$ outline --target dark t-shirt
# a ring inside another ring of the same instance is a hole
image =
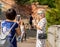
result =
[[[32,24],[33,17],[31,16],[30,15],[30,19],[29,23]]]

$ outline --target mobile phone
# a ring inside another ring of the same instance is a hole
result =
[[[19,21],[21,17],[19,16],[21,15],[17,15],[16,17],[16,21]]]

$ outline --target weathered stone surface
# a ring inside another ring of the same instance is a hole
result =
[[[50,26],[48,29],[48,40],[51,46],[54,47],[60,47],[60,25],[52,25],[54,26]]]

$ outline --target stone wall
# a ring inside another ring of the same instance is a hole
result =
[[[3,5],[2,8],[3,6],[2,10],[5,11],[10,8],[14,6],[15,3],[14,0],[0,0],[0,3]]]
[[[28,4],[26,5],[18,5],[13,1],[15,0],[1,0],[0,2],[4,3],[3,4],[3,10],[5,11],[10,8],[14,8],[17,12],[17,14],[20,14],[22,18],[29,18],[30,15],[29,14],[33,15],[31,16],[35,16],[36,14],[37,9],[40,8],[44,8],[44,9],[48,7],[44,5],[40,5],[37,3],[33,3],[29,5]]]
[[[47,39],[49,43],[50,47],[60,47],[60,25],[52,25],[54,26],[50,26],[48,29],[48,39]]]

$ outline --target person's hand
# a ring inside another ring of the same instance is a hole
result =
[[[34,24],[35,25],[36,25],[35,21]]]

